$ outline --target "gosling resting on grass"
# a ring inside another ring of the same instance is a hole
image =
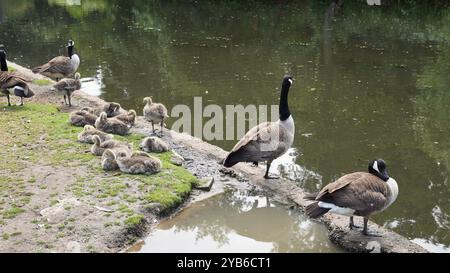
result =
[[[91,153],[97,156],[102,156],[105,150],[108,149],[112,149],[121,148],[121,152],[123,152],[127,153],[126,149],[127,150],[129,150],[129,154],[131,154],[132,147],[130,144],[113,140],[109,140],[102,142],[99,136],[96,135],[92,137],[94,143],[91,148]]]
[[[14,95],[21,98],[21,107],[23,104],[23,98],[29,98],[34,96],[34,92],[30,89],[27,83],[29,80],[17,72],[9,72],[6,60],[6,52],[2,46],[0,46],[0,65],[1,69],[0,74],[0,91],[6,95],[8,102],[8,106],[11,106],[10,99],[10,95]]]
[[[104,132],[119,135],[127,135],[129,132],[130,126],[114,118],[107,118],[107,114],[104,112],[102,112],[95,122],[95,127],[100,130]]]
[[[119,168],[118,164],[117,163],[115,155],[119,157],[130,157],[131,155],[131,151],[120,147],[118,148],[107,149],[103,152],[101,164],[103,169],[103,170],[107,171],[118,170]]]
[[[155,134],[154,122],[155,123],[160,123],[161,129],[161,136],[163,135],[164,119],[168,117],[166,108],[163,104],[159,103],[153,103],[152,99],[151,97],[147,97],[143,100],[146,104],[143,110],[143,112],[144,118],[152,124],[153,133]]]
[[[369,218],[372,214],[384,211],[388,207],[395,201],[399,192],[397,181],[388,175],[386,165],[382,158],[369,163],[368,172],[356,172],[344,175],[337,180],[327,185],[318,193],[305,196],[305,199],[316,201],[306,206],[305,213],[312,218],[317,218],[326,213],[331,213],[349,216],[349,228],[352,229],[356,227],[353,221],[353,216],[362,216],[364,220],[363,234],[369,236],[379,236],[374,234],[369,234],[367,225]]]
[[[135,110],[131,110],[126,113],[121,114],[114,117],[115,118],[130,126],[132,126],[135,124],[135,120],[137,115]]]
[[[170,147],[169,146],[166,142],[159,138],[155,137],[145,137],[140,144],[140,149],[141,149],[146,152],[150,152],[161,153],[169,151]]]
[[[82,143],[85,143],[94,144],[93,136],[97,136],[99,137],[101,142],[104,142],[113,139],[113,135],[112,134],[108,134],[99,130],[95,128],[91,125],[85,125],[83,131],[78,134],[78,141]]]
[[[142,152],[134,152],[131,157],[123,157],[117,156],[113,152],[114,157],[116,160],[120,170],[125,173],[134,174],[154,174],[160,172],[162,167],[162,163],[159,159]]]
[[[70,122],[72,125],[82,127],[86,125],[94,125],[98,117],[94,114],[92,113],[92,109],[87,107],[85,107],[80,110],[72,112],[70,115]]]
[[[80,63],[80,59],[78,55],[74,53],[74,41],[69,40],[67,46],[67,56],[59,56],[52,59],[48,62],[40,66],[33,68],[32,71],[34,73],[39,73],[46,76],[56,80],[57,82],[58,80],[67,77],[74,74],[77,70]]]
[[[79,72],[75,73],[74,79],[69,78],[65,78],[57,82],[53,87],[56,90],[63,93],[64,99],[64,103],[67,104],[66,97],[68,98],[68,105],[71,106],[71,94],[75,91],[81,89],[81,83],[80,79],[81,77]]]

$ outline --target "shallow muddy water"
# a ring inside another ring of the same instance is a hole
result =
[[[242,191],[229,191],[195,203],[182,211],[171,219],[162,221],[143,242],[137,244],[128,250],[131,252],[261,252],[343,252],[328,240],[326,228],[322,225],[306,219],[303,215],[271,202],[269,198]]]

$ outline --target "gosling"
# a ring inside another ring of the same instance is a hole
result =
[[[130,126],[134,126],[135,122],[135,121],[137,114],[135,110],[131,110],[126,113],[123,113],[114,117],[116,119],[123,122],[124,123]]]
[[[107,113],[103,112],[102,112],[95,122],[95,127],[100,130],[106,133],[109,133],[119,135],[125,135],[129,134],[129,132],[130,126],[114,118],[107,119]]]
[[[113,102],[109,102],[111,103],[105,103],[102,107],[98,108],[95,110],[95,114],[98,116],[103,112],[107,113],[107,117],[114,117],[120,114],[121,114],[121,106],[119,103]]]
[[[75,111],[70,114],[70,124],[75,125],[73,126],[78,126],[82,127],[86,125],[94,125],[96,121],[97,117],[96,115],[92,113],[92,109],[91,109],[87,107],[85,108],[80,109],[82,110]]]
[[[158,138],[154,137],[145,137],[140,144],[140,149],[146,152],[150,152],[161,153],[169,151],[170,149],[169,145],[164,141]]]
[[[115,156],[116,155],[119,157],[130,157],[132,152],[127,149],[119,148],[114,148],[112,149],[107,149],[103,152],[101,164],[103,170],[108,171],[118,170],[119,168]]]
[[[159,103],[153,103],[151,97],[145,97],[143,101],[146,103],[145,108],[144,106],[143,112],[144,118],[152,124],[153,133],[155,134],[154,122],[155,123],[160,123],[161,129],[161,136],[163,135],[164,119],[168,117],[166,108],[163,104]]]
[[[68,105],[72,107],[71,100],[71,94],[75,91],[81,89],[80,73],[76,72],[74,78],[75,79],[65,78],[59,81],[53,86],[53,90],[56,90],[63,93],[64,99],[64,103],[67,104],[66,97],[68,98]]]
[[[100,138],[101,142],[104,142],[112,139],[113,135],[105,133],[95,128],[91,125],[85,125],[83,131],[78,134],[78,141],[82,143],[94,144],[93,136],[97,136]]]
[[[127,149],[131,152],[128,154],[131,154],[132,147],[130,144],[113,140],[109,140],[102,142],[99,136],[96,135],[92,137],[94,143],[91,148],[91,153],[97,156],[102,156],[105,150],[108,149],[119,148],[123,149]]]
[[[154,174],[160,172],[162,167],[162,164],[160,160],[145,153],[141,152],[134,152],[131,157],[118,157],[113,152],[114,158],[115,158],[120,170],[125,173],[134,174]]]

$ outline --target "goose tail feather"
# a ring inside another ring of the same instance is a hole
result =
[[[305,209],[305,213],[308,217],[313,218],[317,218],[323,215],[329,211],[331,209],[327,208],[323,208],[318,205],[318,202],[314,202],[314,203],[308,205]]]

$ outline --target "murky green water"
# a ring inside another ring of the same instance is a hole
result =
[[[311,221],[300,214],[273,203],[268,197],[251,194],[243,191],[229,191],[224,194],[220,194],[205,200],[197,202],[181,212],[172,219],[161,222],[143,242],[132,247],[127,251],[134,252],[249,252],[343,252],[328,240],[326,228],[322,225]]]
[[[269,105],[278,103],[280,80],[285,73],[291,73],[296,79],[290,93],[291,110],[296,122],[295,146],[299,154],[295,165],[287,164],[285,170],[309,191],[317,189],[346,172],[365,169],[369,159],[380,157],[388,162],[389,173],[399,182],[400,197],[387,211],[375,217],[375,221],[417,241],[435,251],[448,251],[450,243],[450,186],[448,181],[450,164],[450,45],[450,7],[443,1],[436,1],[433,6],[406,1],[392,1],[391,5],[382,7],[368,6],[365,1],[347,1],[341,10],[329,5],[329,1],[298,1],[279,4],[254,1],[217,1],[199,4],[188,1],[53,1],[0,0],[0,42],[7,46],[10,60],[32,67],[63,51],[63,46],[68,38],[74,39],[82,61],[80,68],[83,77],[96,77],[97,81],[89,83],[103,99],[119,101],[124,107],[142,109],[142,97],[150,95],[170,108],[178,104],[193,105],[193,96],[202,96],[204,104],[232,105],[239,104]],[[212,141],[225,149],[231,148],[236,141]]]

